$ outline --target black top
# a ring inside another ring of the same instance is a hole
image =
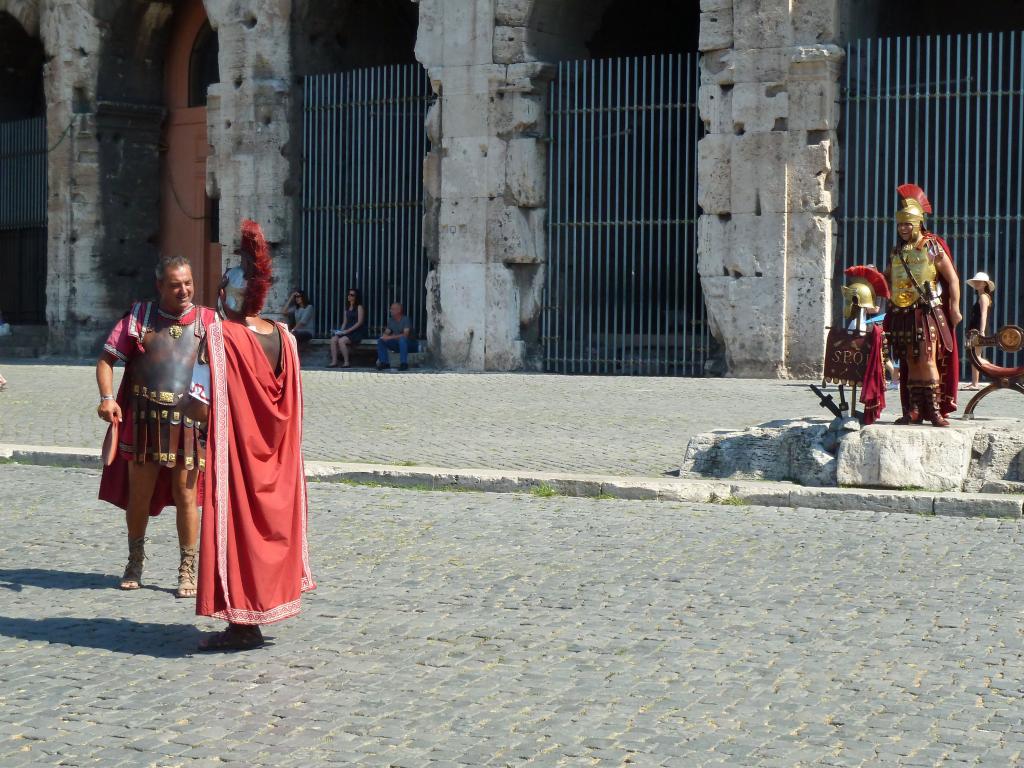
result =
[[[981,309],[980,296],[974,303],[970,311],[967,327],[967,331],[976,330],[982,333],[981,322]]]

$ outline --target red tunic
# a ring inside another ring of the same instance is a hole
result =
[[[268,624],[299,613],[301,593],[316,588],[309,567],[307,539],[307,500],[301,444],[303,402],[296,341],[282,325],[281,372],[276,375],[258,341],[243,323],[219,322],[208,327],[207,342],[211,379],[206,491],[201,533],[197,613],[241,624]]]

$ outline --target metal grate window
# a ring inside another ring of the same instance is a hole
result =
[[[347,287],[362,290],[370,335],[382,332],[391,302],[402,302],[418,336],[426,334],[425,284],[427,264],[422,247],[422,164],[428,148],[423,119],[433,95],[425,72],[419,64],[372,68],[305,78],[301,281],[315,308],[317,330],[322,336],[341,325]]]
[[[703,128],[697,110],[698,60],[696,53],[563,62],[550,89],[549,214],[549,246],[545,306],[542,323],[545,369],[553,372],[649,375],[701,375],[707,354],[709,339],[696,259],[696,147]]]
[[[997,285],[987,333],[1006,323],[1024,324],[1022,305],[1021,253],[1024,213],[1024,39],[1019,31],[982,34],[864,40],[848,45],[844,97],[842,201],[837,285],[842,283],[842,269],[856,263],[873,263],[884,270],[895,241],[896,186],[904,182],[918,183],[927,193],[936,213],[927,217],[927,227],[948,240],[961,281],[965,324],[975,295],[964,282],[980,269],[989,273]],[[999,364],[1021,364],[995,349],[984,351]],[[969,375],[969,363],[964,356],[961,377]],[[961,351],[965,329],[960,325]]]

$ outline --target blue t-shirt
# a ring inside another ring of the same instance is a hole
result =
[[[387,326],[389,332],[394,335],[402,335],[407,328],[410,332],[410,338],[412,335],[412,326],[410,318],[407,316],[403,316],[400,320],[396,320],[391,316],[389,315]]]

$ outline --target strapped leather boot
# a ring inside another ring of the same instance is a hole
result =
[[[141,588],[142,584],[141,579],[145,558],[145,536],[134,539],[129,539],[129,559],[120,583],[120,590],[136,590]]]
[[[948,427],[950,422],[941,414],[939,393],[940,389],[938,385],[933,385],[926,388],[922,387],[922,397],[923,411],[926,418],[930,421],[933,426],[940,427]]]
[[[895,420],[894,424],[901,425],[916,424],[921,422],[922,418],[922,411],[919,400],[919,391],[920,387],[907,385],[909,394],[908,401],[908,405],[901,417]]]

